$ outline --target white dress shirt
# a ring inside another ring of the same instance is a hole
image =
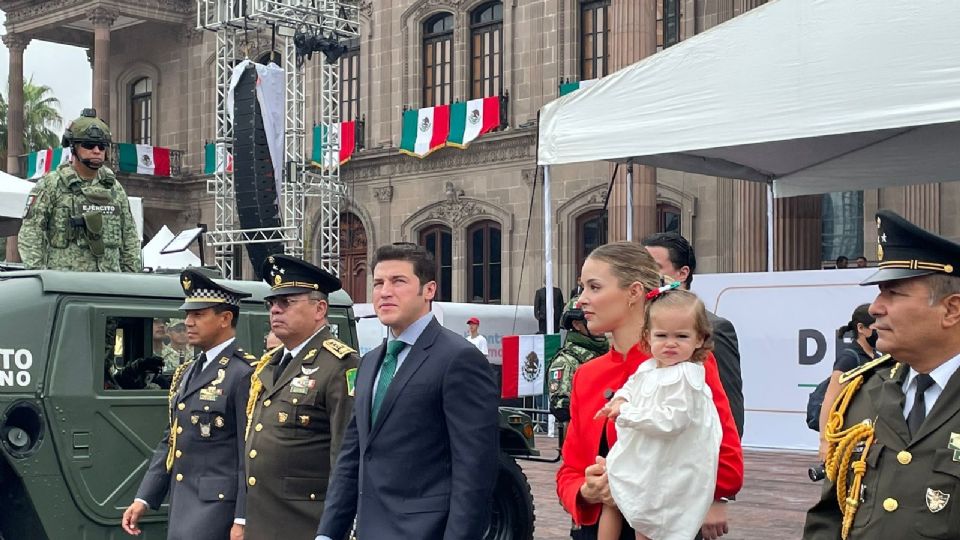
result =
[[[924,393],[925,416],[929,414],[937,400],[942,393],[947,383],[960,366],[960,354],[958,354],[929,373],[929,374],[934,381]],[[906,419],[909,413],[912,408],[916,399],[916,392],[917,386],[915,382],[918,373],[911,367],[909,373],[903,384],[903,389],[905,397],[903,414]]]

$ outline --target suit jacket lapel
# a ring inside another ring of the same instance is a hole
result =
[[[960,411],[960,368],[951,377],[921,426],[920,430],[913,439],[912,444],[918,442],[928,435],[934,432],[941,426]]]
[[[386,340],[383,340],[380,346],[372,350],[365,355],[359,367],[356,385],[356,398],[354,404],[354,409],[361,441],[365,443],[370,442],[367,436],[371,430],[371,421],[372,401],[375,390],[374,382],[386,352]]]
[[[258,376],[262,385],[262,390],[261,395],[265,396],[269,396],[273,394],[275,388],[274,379],[274,371],[284,352],[284,348],[280,347],[273,354],[267,364],[261,371]]]
[[[190,378],[187,382],[187,386],[182,396],[184,398],[198,391],[216,379],[218,373],[218,369],[226,367],[218,363],[220,358],[228,357],[233,354],[236,347],[236,339],[231,344],[224,349],[217,358],[212,361],[201,371]],[[204,362],[207,354],[203,353],[197,361]]]
[[[870,396],[872,401],[876,406],[878,414],[875,427],[879,440],[899,440],[901,448],[907,446],[910,440],[910,435],[903,414],[904,401],[905,397],[902,390],[902,382],[909,369],[905,364],[900,366],[898,376],[890,378],[885,374],[886,381],[870,389]]]
[[[376,423],[372,427],[370,438],[375,437],[386,420],[394,403],[404,387],[420,367],[429,357],[429,351],[435,339],[439,329],[439,323],[433,318],[428,324],[407,355],[391,383],[381,405]]]

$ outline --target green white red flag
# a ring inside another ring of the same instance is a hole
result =
[[[450,105],[443,105],[404,111],[402,119],[402,132],[400,152],[409,155],[422,158],[446,145],[450,129]]]
[[[500,100],[498,96],[495,96],[455,103],[450,106],[450,131],[447,145],[459,148],[465,148],[475,139],[481,135],[499,126],[500,118]]]
[[[548,382],[547,369],[560,348],[560,334],[555,334],[540,335],[504,336],[501,343],[502,347],[502,398],[512,398],[543,395],[547,392]]]
[[[27,178],[32,179],[40,178],[63,163],[69,162],[71,154],[70,148],[59,148],[49,148],[30,153],[28,159],[26,172]]]
[[[170,176],[170,152],[169,148],[164,148],[141,144],[119,143],[118,148],[118,169],[123,172],[152,176]]]

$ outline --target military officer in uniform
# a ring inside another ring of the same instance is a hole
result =
[[[819,502],[808,511],[804,532],[805,540],[868,539],[960,539],[960,322],[960,246],[917,227],[889,210],[877,212],[879,270],[861,283],[879,285],[879,294],[869,308],[878,334],[877,349],[889,354],[843,374],[841,382],[848,381],[828,416],[826,438],[830,445],[826,462],[827,480]]]
[[[170,390],[169,424],[154,454],[134,501],[123,514],[122,527],[128,534],[140,534],[138,523],[148,507],[158,509],[169,491],[170,497],[168,540],[235,540],[243,538],[243,525],[245,517],[244,432],[246,425],[246,409],[255,358],[237,347],[235,336],[240,300],[251,295],[224,286],[193,270],[186,270],[181,275],[181,283],[186,297],[181,309],[185,311],[189,343],[203,351],[195,360],[183,363],[174,374]]]
[[[271,329],[284,345],[262,357],[252,380],[246,450],[248,503],[247,540],[272,540],[298,538],[313,538],[322,514],[329,477],[353,410],[354,384],[359,358],[354,350],[336,338],[327,321],[328,294],[342,288],[339,279],[311,264],[286,255],[272,255],[265,261],[261,274],[271,286],[272,294],[265,299],[270,312]]]
[[[104,165],[105,154],[111,143],[111,133],[107,124],[97,118],[95,109],[84,109],[81,115],[68,126],[62,138],[62,146],[71,149],[73,162],[63,164],[40,179],[29,194],[18,239],[20,257],[27,268],[101,272],[138,272],[142,269],[140,236],[137,232],[126,193],[111,170]]]
[[[549,367],[550,387],[550,411],[563,426],[570,420],[569,405],[573,375],[578,367],[590,360],[604,354],[610,349],[605,337],[592,335],[587,328],[585,317],[577,302],[578,297],[574,297],[569,302],[561,318],[561,325],[567,331],[563,345],[551,362]]]

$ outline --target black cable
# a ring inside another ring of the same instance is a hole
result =
[[[608,188],[604,201],[602,212],[603,217],[608,218],[608,206],[610,198],[619,167],[619,163],[616,163]],[[608,219],[604,220],[601,220],[601,225],[602,229],[599,236],[605,239],[607,235],[607,227]]]
[[[515,309],[512,332],[516,334],[516,327],[519,305],[519,294],[522,281],[526,255],[532,221],[532,214],[536,197],[537,179],[542,168],[538,165],[535,170],[528,213],[528,219],[521,259],[521,264],[518,278],[517,287]],[[546,207],[545,212],[550,211]]]

